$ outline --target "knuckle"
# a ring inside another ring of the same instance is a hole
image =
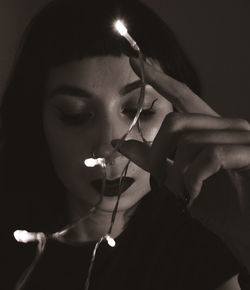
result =
[[[208,146],[206,150],[206,158],[208,163],[211,163],[220,164],[222,160],[224,155],[224,151],[223,146],[216,144],[214,145]]]
[[[239,127],[245,130],[250,130],[250,125],[248,121],[244,119],[239,118],[237,119],[236,120],[236,121]]]
[[[152,86],[153,84],[153,86],[157,84],[158,80],[158,76],[156,70],[152,70],[150,73],[150,82]]]
[[[183,114],[176,112],[170,112],[165,118],[163,122],[163,127],[164,125],[165,130],[172,133],[173,132],[180,131],[183,127],[184,122],[183,121],[184,118],[183,117],[184,114]]]

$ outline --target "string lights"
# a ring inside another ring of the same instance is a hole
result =
[[[87,167],[101,166],[103,174],[102,181],[102,187],[99,201],[91,208],[86,216],[84,216],[72,224],[66,226],[59,231],[49,235],[42,233],[34,233],[18,230],[14,232],[14,236],[17,241],[23,243],[34,242],[38,243],[37,253],[35,258],[31,265],[27,268],[17,284],[15,290],[22,290],[37,263],[45,249],[46,242],[50,239],[61,241],[66,234],[80,223],[92,215],[101,203],[104,195],[106,184],[106,165],[112,162],[113,155],[120,147],[136,124],[142,140],[146,143],[150,144],[143,136],[139,118],[142,111],[143,103],[144,103],[145,89],[144,64],[143,55],[135,40],[130,35],[123,21],[118,19],[114,23],[114,27],[117,32],[128,41],[130,45],[138,54],[140,62],[141,82],[141,88],[139,97],[137,103],[137,111],[127,131],[123,136],[107,158],[100,157],[96,158],[88,158],[83,161],[83,164]],[[119,186],[116,203],[112,215],[109,228],[106,234],[97,241],[94,248],[88,271],[88,274],[85,282],[84,289],[88,290],[89,288],[90,279],[97,251],[100,245],[103,241],[107,242],[110,247],[115,247],[116,243],[112,236],[112,230],[118,209],[120,198],[122,193],[121,188],[123,178],[126,177],[127,171],[130,163],[129,159],[121,174],[119,181]]]

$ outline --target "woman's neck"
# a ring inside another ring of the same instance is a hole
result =
[[[71,222],[76,221],[76,224],[63,238],[64,241],[74,243],[80,243],[94,241],[99,240],[100,238],[108,233],[111,224],[112,214],[114,214],[110,211],[105,211],[98,208],[90,215],[89,207],[85,208],[78,202],[71,201],[69,204],[69,219]],[[134,207],[127,210],[119,211],[118,209],[112,229],[111,236],[114,238],[118,237],[123,231],[130,218],[136,209],[136,205]],[[83,217],[87,216],[87,218]]]

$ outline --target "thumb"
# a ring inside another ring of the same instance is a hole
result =
[[[150,147],[146,144],[142,142],[135,140],[130,140],[124,141],[117,149],[120,153],[129,159],[133,162],[138,166],[145,170],[145,171],[150,172]],[[112,146],[115,147],[119,144],[120,140],[116,139],[115,139],[111,141]]]

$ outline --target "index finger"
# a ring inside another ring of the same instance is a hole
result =
[[[185,84],[165,74],[162,70],[158,69],[144,61],[144,65],[145,81],[149,84],[158,92],[169,101],[170,101],[179,112],[196,113],[210,115],[218,117],[219,115],[205,102],[197,95]],[[140,63],[139,59],[135,58],[130,58],[130,63],[132,67],[136,74],[140,76]]]

